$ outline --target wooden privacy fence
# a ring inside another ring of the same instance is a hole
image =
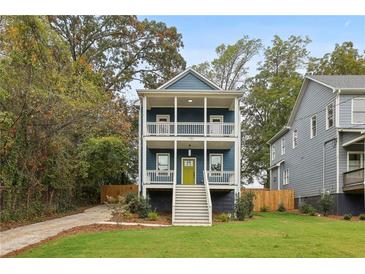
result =
[[[119,196],[121,196],[125,195],[130,192],[138,193],[138,185],[136,184],[130,184],[128,185],[105,185],[101,186],[101,191],[100,195],[101,203],[103,203],[106,201],[106,197],[109,196],[116,198]]]
[[[260,211],[262,207],[266,206],[269,211],[276,211],[280,203],[284,203],[283,204],[287,210],[294,210],[294,190],[290,189],[284,190],[278,190],[256,189],[241,189],[241,193],[246,192],[254,192],[255,196],[254,203],[254,211]]]

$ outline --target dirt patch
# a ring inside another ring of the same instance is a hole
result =
[[[83,206],[76,209],[60,213],[50,213],[46,215],[30,220],[16,221],[0,223],[0,232],[19,227],[32,224],[50,220],[63,217],[77,214],[82,213],[86,210],[95,206],[96,205],[89,205],[87,206]]]
[[[88,225],[76,227],[63,231],[54,236],[50,237],[39,242],[8,253],[0,257],[7,258],[14,257],[22,253],[51,241],[59,239],[68,236],[78,234],[98,232],[112,231],[119,230],[130,230],[151,229],[155,228],[140,226],[132,226],[100,224],[91,224],[93,225]]]
[[[113,215],[110,221],[115,222],[120,222],[139,223],[154,224],[171,225],[172,223],[172,214],[167,212],[162,212],[158,214],[158,216],[157,220],[155,220],[143,219],[139,218],[138,214],[130,214],[122,216],[117,214]]]

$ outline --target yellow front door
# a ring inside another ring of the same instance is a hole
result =
[[[183,168],[182,177],[182,184],[195,184],[195,175],[196,159],[194,158],[183,158],[182,161],[182,170]]]

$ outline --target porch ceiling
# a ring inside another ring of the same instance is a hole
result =
[[[198,96],[200,97],[194,96],[188,96],[184,97],[177,97],[177,108],[187,108],[191,107],[198,108],[204,108],[204,97]],[[234,106],[234,98],[218,97],[212,98],[207,98],[207,108],[228,108],[232,109]],[[148,97],[147,102],[148,110],[152,107],[174,107],[174,97]]]
[[[177,144],[177,149],[204,149],[204,142],[200,141],[178,141]],[[174,147],[174,141],[147,141],[147,147],[153,149],[173,149]],[[207,149],[230,149],[233,145],[234,147],[234,142],[221,141],[207,141]]]

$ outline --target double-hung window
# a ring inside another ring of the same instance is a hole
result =
[[[348,152],[348,171],[350,171],[362,168],[364,167],[364,153],[362,152]]]
[[[365,124],[365,98],[353,98],[352,101],[352,123],[355,124]]]
[[[289,170],[287,169],[285,169],[283,173],[283,185],[285,185],[289,184]]]
[[[330,104],[326,107],[326,130],[332,127],[333,127],[334,123],[334,104],[332,103]]]
[[[293,149],[297,147],[298,143],[298,131],[296,128],[293,132],[292,138],[293,140]]]
[[[160,175],[164,176],[168,175],[168,172],[170,168],[170,154],[168,153],[157,153],[156,158],[156,168],[159,176]]]
[[[274,145],[272,145],[271,153],[272,161],[274,161],[276,156],[276,149]]]
[[[311,129],[310,134],[311,138],[314,138],[317,134],[317,115],[315,115],[311,117],[311,125],[310,123]]]
[[[281,142],[281,155],[284,155],[285,153],[285,137],[282,137]]]
[[[213,171],[211,175],[215,176],[219,176],[220,174],[223,170],[223,154],[210,154],[210,162],[209,160],[210,166],[210,171]]]

